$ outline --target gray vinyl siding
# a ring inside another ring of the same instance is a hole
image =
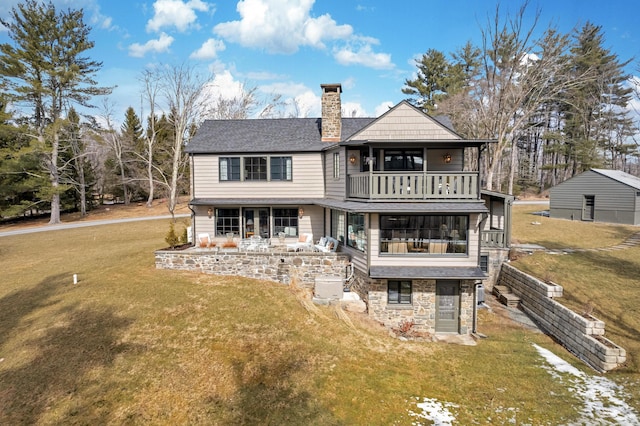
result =
[[[587,171],[562,183],[551,189],[550,194],[550,217],[573,220],[582,220],[585,196],[594,196],[594,221],[614,223],[639,224],[638,217],[637,189],[593,171]]]
[[[343,199],[345,198],[345,185],[346,173],[345,169],[346,159],[344,151],[343,149],[337,150],[332,149],[324,152],[325,181],[326,195],[328,198]],[[340,171],[338,179],[334,178],[334,153],[339,153]]]
[[[322,157],[320,153],[300,153],[292,155],[292,181],[255,181],[219,182],[219,155],[193,155],[193,167],[195,171],[193,185],[193,198],[263,198],[267,197],[278,198],[324,198],[324,178],[322,164]],[[242,155],[230,154],[225,157]]]

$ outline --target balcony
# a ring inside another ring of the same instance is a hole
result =
[[[347,175],[347,198],[353,198],[375,200],[406,200],[410,201],[429,200],[475,200],[479,198],[478,172],[435,173],[413,172],[366,172]]]
[[[504,248],[508,246],[506,239],[505,230],[500,230],[493,229],[489,230],[483,230],[481,233],[481,246],[488,248]]]

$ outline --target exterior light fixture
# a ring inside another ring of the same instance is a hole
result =
[[[351,165],[355,165],[357,160],[356,156],[353,154],[351,154],[349,158],[349,162]]]
[[[304,214],[304,210],[303,207],[300,207],[298,210],[298,215],[300,219],[302,218]]]
[[[452,158],[450,154],[448,153],[446,153],[443,157],[443,159],[444,163],[448,164],[451,163]]]
[[[213,211],[211,207],[209,207],[207,211],[208,218],[211,219],[212,217]]]

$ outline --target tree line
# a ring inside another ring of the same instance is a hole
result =
[[[1,20],[13,42],[0,44],[0,218],[50,212],[50,223],[59,223],[61,210],[76,210],[84,214],[107,196],[125,203],[144,202],[150,207],[158,197],[166,198],[169,211],[173,215],[179,195],[189,193],[188,164],[183,149],[204,118],[233,119],[280,117],[286,115],[279,94],[259,100],[255,88],[243,89],[237,98],[227,99],[213,95],[211,75],[200,75],[189,65],[157,66],[140,73],[140,112],[130,106],[119,121],[108,98],[113,88],[100,86],[94,79],[103,64],[88,58],[88,51],[95,45],[89,38],[91,28],[85,24],[82,10],[57,10],[53,4],[27,0],[12,9],[9,19]],[[468,138],[498,140],[484,149],[480,165],[471,164],[477,156],[469,154],[468,167],[482,167],[486,179],[482,187],[512,194],[527,190],[541,191],[591,167],[615,168],[638,175],[637,128],[628,107],[635,93],[625,70],[628,63],[606,48],[602,28],[589,22],[567,35],[550,26],[535,37],[539,11],[530,26],[525,26],[526,2],[515,15],[502,18],[499,8],[481,29],[481,46],[469,42],[450,55],[431,48],[416,62],[416,78],[406,80],[402,92],[428,114],[449,116],[457,132]],[[101,106],[92,104],[102,98]]]
[[[405,80],[404,94],[409,95],[412,103],[432,115],[448,115],[457,132],[468,138],[495,139],[498,143],[488,144],[482,157],[486,188],[513,194],[522,191],[540,192],[592,167],[619,169],[637,175],[640,171],[638,164],[640,153],[637,139],[638,129],[630,107],[634,94],[633,80],[624,70],[632,59],[623,60],[604,46],[605,38],[601,27],[589,22],[565,35],[552,26],[542,29],[540,37],[535,37],[540,14],[537,10],[531,25],[525,25],[527,6],[526,2],[516,14],[501,18],[499,5],[481,30],[481,43],[479,47],[469,42],[449,55],[431,48],[416,61],[416,78]]]
[[[152,205],[157,198],[166,198],[169,212],[173,215],[179,196],[189,192],[188,163],[183,149],[204,118],[247,118],[255,112],[264,117],[282,114],[283,103],[276,94],[261,100],[254,89],[241,88],[239,96],[232,99],[211,95],[212,75],[200,75],[190,65],[160,66],[144,70],[140,75],[141,114],[129,106],[120,125],[108,96],[114,88],[100,87],[94,79],[103,64],[89,59],[86,54],[95,44],[89,39],[90,27],[84,23],[82,10],[57,10],[54,4],[28,0],[13,8],[8,20],[1,20],[13,42],[0,45],[0,205],[0,218],[50,212],[50,224],[59,223],[61,210],[78,210],[82,215],[106,197],[128,204],[133,200]],[[97,99],[103,99],[100,107],[92,104]]]

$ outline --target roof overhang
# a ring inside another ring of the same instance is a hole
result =
[[[411,145],[422,146],[427,145],[431,147],[445,147],[450,148],[456,146],[467,147],[482,146],[488,143],[495,143],[498,141],[494,139],[427,139],[425,140],[348,140],[340,143],[341,146],[368,146],[377,147],[375,146],[387,147],[390,145],[402,144],[402,146],[413,146]]]
[[[258,205],[262,206],[267,205],[307,205],[316,204],[316,200],[312,199],[290,198],[284,198],[280,199],[276,198],[194,198],[189,203],[190,205],[199,206],[248,206],[254,206]]]
[[[355,213],[414,213],[447,214],[458,213],[462,214],[475,213],[485,213],[490,212],[482,200],[462,202],[365,202],[324,199],[284,198],[280,199],[276,198],[194,198],[188,204],[195,206],[263,206],[276,205],[285,206],[316,205],[321,207],[337,209]]]
[[[323,207],[332,208],[354,212],[381,213],[447,213],[485,213],[489,211],[482,200],[475,201],[445,202],[440,201],[436,202],[370,202],[348,201],[326,199],[322,199],[314,203]]]
[[[488,278],[487,274],[477,267],[419,267],[397,266],[370,266],[369,276],[374,279],[449,279],[472,280],[482,280]]]

